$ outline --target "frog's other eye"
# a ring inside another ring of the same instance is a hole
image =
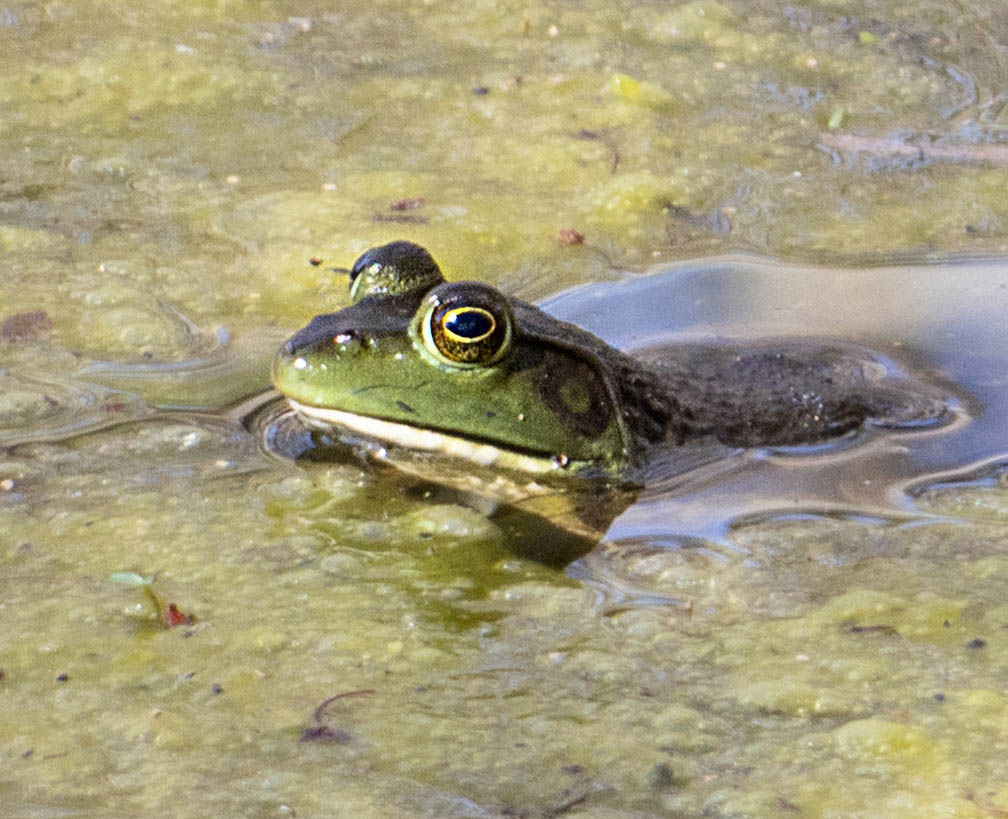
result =
[[[443,284],[431,292],[421,308],[421,330],[425,349],[439,362],[458,367],[475,367],[488,365],[499,361],[511,348],[513,317],[506,299],[496,291],[485,285],[473,282]]]
[[[444,281],[439,267],[431,256],[423,247],[407,241],[396,241],[367,251],[357,259],[349,272],[350,295],[352,304],[366,297],[392,295],[415,291],[424,291]]]

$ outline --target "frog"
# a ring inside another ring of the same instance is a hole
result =
[[[692,343],[662,349],[661,354],[634,355],[614,348],[593,334],[476,279],[448,281],[429,251],[414,242],[398,240],[365,251],[349,269],[350,306],[314,317],[279,348],[272,367],[272,382],[301,421],[320,436],[344,436],[374,443],[373,452],[411,452],[414,472],[429,473],[433,456],[450,458],[455,479],[477,469],[484,475],[522,475],[503,496],[508,503],[537,485],[540,496],[556,496],[559,487],[576,485],[583,504],[574,516],[583,522],[594,509],[596,519],[581,534],[594,539],[614,511],[599,499],[620,489],[628,499],[646,480],[648,465],[662,452],[666,462],[706,441],[721,453],[748,449],[803,447],[848,438],[869,427],[918,428],[946,423],[950,411],[945,397],[904,378],[891,376],[879,360],[863,350],[832,343],[768,344]]]

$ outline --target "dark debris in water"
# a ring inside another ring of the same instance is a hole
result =
[[[675,770],[670,764],[663,762],[653,766],[648,775],[648,783],[650,788],[655,791],[679,790],[687,786],[690,782],[690,778]]]
[[[558,233],[558,241],[561,246],[571,246],[580,245],[585,242],[585,235],[573,228],[562,228]]]
[[[851,625],[848,631],[853,634],[872,634],[897,635],[898,631],[894,626],[886,624],[878,624],[874,625]]]
[[[376,694],[376,689],[361,689],[339,693],[328,698],[320,703],[313,713],[313,720],[316,724],[304,730],[300,738],[300,742],[321,742],[337,744],[349,744],[353,738],[350,732],[342,728],[331,725],[330,721],[337,718],[339,709],[332,707],[335,702],[349,698]]]
[[[396,200],[390,203],[388,207],[390,211],[400,212],[418,209],[424,206],[426,200],[422,197],[410,197]]]
[[[348,744],[352,738],[349,733],[340,729],[332,729],[324,725],[319,725],[304,730],[301,735],[300,742],[306,742],[319,741],[337,744]]]
[[[373,215],[373,221],[377,223],[423,224],[427,224],[429,220],[424,216],[401,213],[386,213],[378,212]]]
[[[429,222],[428,217],[410,212],[424,208],[425,199],[421,197],[407,197],[390,202],[388,206],[388,212],[376,212],[373,216],[373,222],[416,224],[425,224]]]
[[[6,318],[0,325],[0,337],[9,342],[37,341],[47,335],[52,328],[52,321],[47,312],[43,310],[35,310],[16,313]]]

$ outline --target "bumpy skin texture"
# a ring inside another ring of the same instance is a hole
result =
[[[928,394],[912,383],[881,376],[877,365],[863,352],[823,346],[799,346],[793,342],[788,350],[756,350],[717,345],[691,345],[662,352],[662,360],[649,363],[656,376],[677,399],[686,421],[694,432],[710,432],[725,444],[744,447],[811,444],[847,433],[870,421],[881,426],[918,426],[938,421],[949,411],[944,400]]]

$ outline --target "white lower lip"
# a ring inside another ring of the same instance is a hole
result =
[[[540,458],[515,452],[488,444],[471,442],[465,439],[430,430],[333,409],[304,405],[288,397],[289,403],[295,411],[311,421],[321,421],[384,442],[412,449],[434,451],[465,459],[483,466],[495,466],[532,473],[546,473],[561,470],[560,465],[551,458]]]

